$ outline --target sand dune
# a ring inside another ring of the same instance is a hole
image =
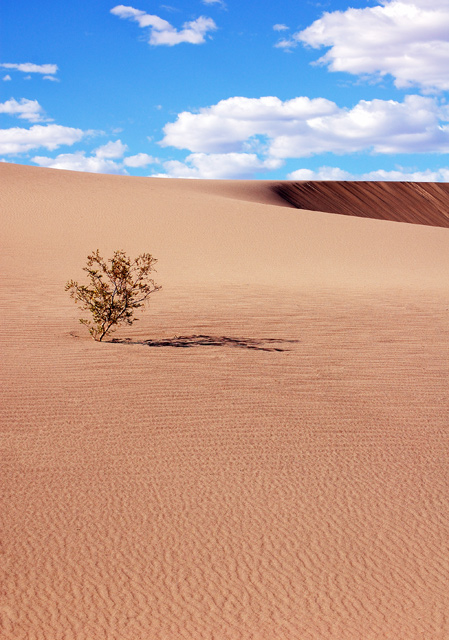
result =
[[[87,174],[3,164],[1,168],[4,221],[3,241],[6,251],[10,250],[16,265],[29,267],[39,254],[39,272],[60,288],[68,277],[82,275],[81,268],[89,251],[99,248],[106,254],[119,247],[132,254],[149,250],[159,259],[158,271],[161,282],[171,291],[181,283],[234,283],[282,287],[426,287],[445,287],[449,277],[447,253],[447,231],[428,227],[337,216],[314,211],[300,211],[285,206],[286,202],[273,192],[274,182],[170,180]],[[21,249],[20,260],[17,251],[18,245]]]
[[[0,165],[2,213],[1,325],[2,347],[2,537],[4,544],[0,638],[7,640],[315,640],[444,639],[449,637],[449,442],[448,438],[449,234],[430,207],[406,203],[418,224],[397,223],[405,209],[392,207],[388,221],[292,208],[276,191],[274,182],[164,180],[85,174],[4,164]],[[132,254],[149,250],[159,259],[157,280],[164,288],[151,299],[149,311],[132,327],[116,332],[114,342],[94,343],[78,321],[78,310],[63,290],[66,279],[81,278],[86,255],[97,247],[107,255],[119,247]],[[360,182],[358,195],[383,217],[386,210],[369,185]],[[326,185],[326,202],[339,202],[342,189]]]

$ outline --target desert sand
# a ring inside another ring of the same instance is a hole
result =
[[[2,221],[1,287],[2,393],[2,595],[0,637],[4,640],[443,640],[449,639],[449,230],[443,226],[444,208],[416,204],[410,188],[392,185],[394,206],[381,204],[372,194],[386,191],[382,184],[357,185],[358,198],[366,198],[367,215],[339,215],[321,203],[341,200],[339,183],[314,183],[308,210],[293,208],[275,182],[169,180],[86,174],[5,164],[0,165]],[[82,279],[87,254],[98,248],[106,257],[119,247],[133,256],[148,250],[158,259],[156,282],[162,285],[139,322],[114,334],[118,342],[95,343],[78,321],[79,311],[63,290],[66,279]],[[212,336],[214,344],[195,344],[197,335]],[[175,336],[190,336],[189,346],[177,347]],[[148,340],[170,344],[148,347]]]

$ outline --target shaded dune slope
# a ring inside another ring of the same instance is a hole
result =
[[[290,204],[298,209],[302,209],[394,221],[449,228],[449,184],[443,183],[415,182],[392,182],[306,181],[304,182],[282,182],[273,186],[273,190]]]

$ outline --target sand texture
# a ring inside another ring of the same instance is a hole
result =
[[[273,182],[185,181],[85,174],[5,164],[0,164],[1,198],[2,481],[1,534],[3,545],[0,637],[4,640],[443,640],[449,639],[449,230],[424,207],[413,224],[292,208],[275,190]],[[78,321],[79,311],[63,290],[66,279],[81,279],[87,254],[98,247],[107,256],[120,247],[132,255],[149,250],[159,259],[156,282],[164,287],[151,298],[149,310],[133,327],[120,329],[109,342],[95,343]],[[408,203],[391,211],[391,219],[410,214]]]

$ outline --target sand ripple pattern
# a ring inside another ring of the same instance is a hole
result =
[[[3,448],[2,569],[1,639],[7,640],[378,640],[446,640],[449,636],[449,546],[448,331],[447,302],[438,297],[409,298],[398,293],[372,295],[276,294],[267,301],[265,291],[255,289],[240,297],[214,291],[195,303],[203,308],[204,323],[174,315],[171,304],[154,312],[152,328],[143,321],[131,334],[133,344],[93,343],[64,313],[39,314],[41,299],[26,298],[35,322],[29,324],[14,291],[3,306],[2,433]],[[179,331],[181,320],[187,336],[212,335],[298,340],[282,352],[242,348],[149,349],[144,343],[159,325],[168,328],[161,340]]]

